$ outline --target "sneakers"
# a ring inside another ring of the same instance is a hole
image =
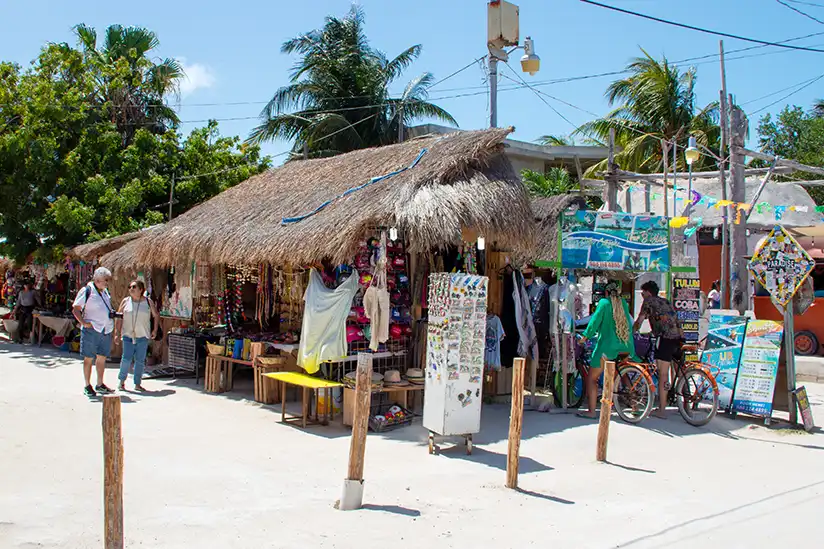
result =
[[[96,386],[95,386],[94,390],[98,393],[105,395],[107,394],[111,394],[115,391],[113,391],[104,384],[100,384]]]
[[[84,395],[91,398],[97,396],[97,394],[91,385],[87,385],[84,389]]]

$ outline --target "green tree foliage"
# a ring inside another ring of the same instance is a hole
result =
[[[542,173],[530,170],[522,170],[521,175],[525,186],[529,194],[534,197],[549,197],[572,193],[577,193],[580,189],[579,184],[564,167],[552,167],[546,173]],[[597,197],[588,196],[586,199],[589,209],[595,210],[599,208],[603,203],[601,199]]]
[[[22,259],[44,243],[52,249],[119,234],[165,221],[172,179],[177,177],[175,215],[194,205],[268,167],[270,159],[261,157],[258,147],[241,144],[238,138],[221,137],[215,121],[183,138],[176,130],[176,117],[148,107],[162,101],[169,89],[168,83],[158,88],[157,65],[150,66],[133,56],[135,52],[152,50],[132,43],[134,33],[129,29],[113,32],[110,27],[103,52],[92,53],[82,37],[80,50],[61,44],[48,44],[27,71],[12,63],[0,63],[0,187],[4,192],[0,205],[0,233],[5,239],[3,253]],[[131,45],[114,54],[117,34]],[[111,76],[121,71],[138,75],[131,79]],[[193,179],[185,176],[212,172],[221,173]],[[111,71],[100,62],[114,59]]]
[[[301,55],[291,74],[291,84],[279,89],[261,113],[261,124],[250,133],[249,142],[256,143],[277,139],[294,140],[293,155],[300,156],[306,143],[311,157],[330,156],[362,148],[397,143],[400,123],[407,127],[410,122],[424,118],[433,118],[457,125],[452,116],[441,108],[427,101],[429,87],[435,82],[431,73],[424,73],[411,80],[398,98],[390,96],[389,88],[420,55],[422,46],[415,44],[390,61],[382,52],[371,47],[364,32],[364,12],[354,5],[344,18],[327,17],[323,27],[286,41],[281,48],[282,53]]]
[[[797,161],[808,165],[824,167],[824,117],[818,116],[815,111],[809,112],[798,106],[787,106],[774,118],[769,114],[762,117],[758,124],[759,144],[762,151],[770,154]],[[824,205],[824,190],[820,187],[808,187],[808,191],[817,204]],[[810,179],[809,175],[802,172],[790,173],[790,179]]]
[[[615,143],[623,150],[616,155],[616,161],[623,169],[644,173],[655,173],[663,170],[661,140],[676,141],[681,151],[686,147],[689,136],[695,136],[698,143],[717,151],[720,137],[718,106],[716,101],[698,110],[695,105],[695,92],[696,73],[693,67],[684,72],[665,59],[658,61],[642,50],[643,56],[632,60],[628,65],[629,76],[609,84],[605,95],[613,109],[604,117],[584,124],[574,134],[593,138],[606,144],[611,128],[615,133]],[[698,170],[714,166],[712,159],[702,156],[693,168]],[[592,167],[587,173],[592,174],[606,169],[606,160]],[[684,155],[678,155],[679,170],[686,170]]]

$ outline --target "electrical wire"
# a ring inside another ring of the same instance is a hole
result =
[[[794,91],[763,107],[748,114],[750,118],[754,115],[767,109],[785,100],[822,79],[824,78],[824,74],[821,74]]]
[[[786,0],[792,3],[814,7],[819,8],[824,8],[824,4],[820,4],[799,0]]]
[[[821,20],[799,9],[794,7],[782,0],[775,0],[780,4],[789,9],[799,14],[820,24],[824,24],[824,21]]]
[[[781,89],[754,99],[738,103],[736,104],[740,107],[749,104],[754,103],[773,96],[786,91],[815,80],[818,77],[814,77]]]
[[[824,50],[799,46],[794,46],[777,42],[772,42],[713,30],[677,22],[645,14],[605,4],[591,0],[579,0],[580,2],[622,13],[646,19],[665,24],[699,32],[770,46],[779,47],[801,51],[806,51],[820,53],[824,53]]]

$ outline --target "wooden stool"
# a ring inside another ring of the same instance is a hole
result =
[[[259,359],[254,366],[254,378],[255,400],[260,403],[267,404],[273,404],[279,401],[279,384],[274,380],[264,375],[282,370],[285,364],[285,359],[280,358],[266,357],[266,363],[262,363]]]

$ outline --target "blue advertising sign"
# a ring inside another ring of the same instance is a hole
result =
[[[719,409],[729,409],[731,405],[736,382],[739,365],[742,353],[742,348],[745,338],[748,318],[740,316],[712,315],[710,319],[706,345],[702,355],[701,361],[719,369],[716,379],[719,390]]]
[[[633,215],[611,212],[582,211],[564,212],[560,217],[560,241],[559,245],[561,266],[569,269],[614,270],[644,272],[665,272],[670,270],[669,233],[669,225],[667,217]]]
[[[744,413],[766,417],[771,416],[773,399],[783,335],[783,327],[781,323],[767,320],[750,320],[746,329],[746,335],[733,398],[733,409]]]

